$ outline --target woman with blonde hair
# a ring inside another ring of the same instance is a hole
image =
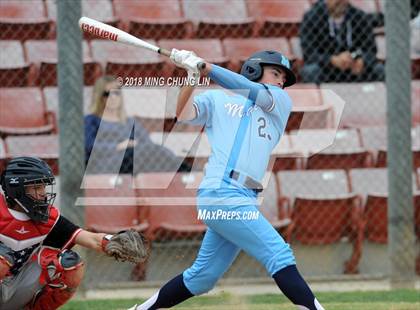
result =
[[[181,165],[182,160],[178,158],[168,149],[152,142],[147,131],[140,122],[131,117],[127,117],[124,107],[121,91],[119,84],[113,76],[103,76],[96,81],[93,89],[92,102],[90,108],[90,114],[85,116],[85,148],[87,169],[87,173],[130,173],[166,171],[175,171],[181,166],[183,171],[188,169]]]

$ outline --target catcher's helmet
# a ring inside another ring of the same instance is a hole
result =
[[[254,54],[247,59],[243,65],[240,73],[247,78],[252,81],[257,81],[262,77],[263,71],[263,65],[273,65],[281,67],[286,73],[286,82],[284,83],[284,87],[290,86],[296,83],[296,78],[294,74],[290,68],[290,63],[287,57],[280,53],[275,51],[261,51]]]
[[[18,204],[32,220],[40,222],[47,222],[49,217],[50,207],[57,195],[53,192],[53,186],[55,183],[55,179],[51,169],[45,161],[35,157],[16,157],[10,161],[0,177],[0,183],[5,195],[7,201],[9,205],[13,205]],[[43,199],[38,199],[27,194],[26,189],[27,185],[38,185],[36,184],[47,185],[50,189],[43,194]]]

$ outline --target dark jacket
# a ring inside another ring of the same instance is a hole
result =
[[[322,67],[329,65],[331,56],[347,50],[351,52],[360,51],[366,67],[371,67],[376,61],[376,56],[377,50],[373,30],[372,19],[364,12],[350,5],[348,6],[343,23],[339,29],[335,32],[333,24],[329,22],[329,16],[327,7],[324,1],[318,1],[309,11],[305,13],[300,29],[300,39],[305,63],[317,63]]]

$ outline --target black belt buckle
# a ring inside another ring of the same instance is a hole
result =
[[[253,190],[258,193],[263,191],[263,187],[262,184],[257,181],[256,181],[248,176],[247,175],[245,181],[243,185],[247,188]],[[230,177],[231,178],[235,180],[239,180],[240,173],[234,170],[232,170],[229,175]]]

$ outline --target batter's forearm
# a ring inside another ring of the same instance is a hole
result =
[[[194,86],[185,86],[183,87],[182,87],[178,95],[177,105],[176,110],[176,115],[177,119],[182,120],[189,120],[195,118],[195,111],[192,104],[191,96],[194,90]]]
[[[248,80],[247,78],[241,75],[216,65],[212,65],[211,69],[208,75],[211,79],[224,88],[232,90],[240,95],[245,96],[254,102],[258,105],[264,110],[269,110],[273,103],[271,95],[262,84]]]

